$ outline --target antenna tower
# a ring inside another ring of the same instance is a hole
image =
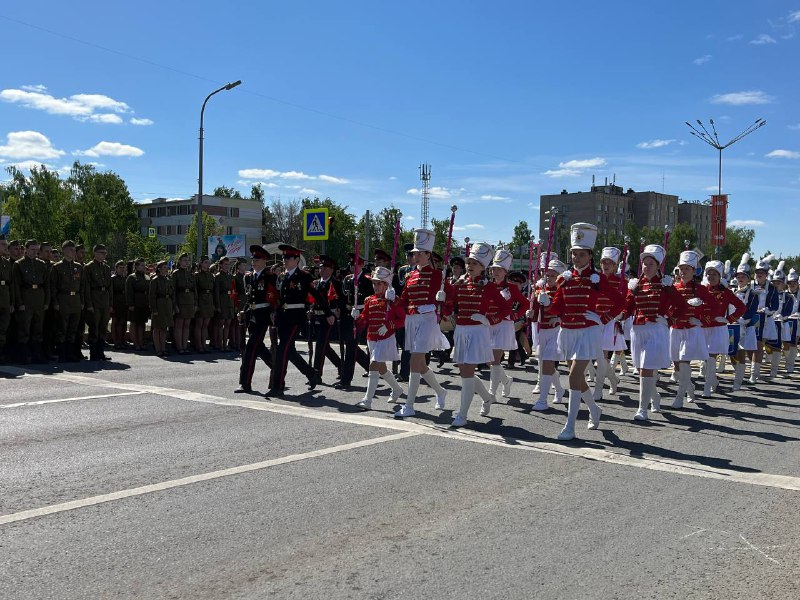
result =
[[[429,199],[430,189],[431,167],[429,164],[424,163],[419,166],[420,174],[420,179],[422,182],[422,194],[421,217],[421,228],[427,228],[429,215]]]

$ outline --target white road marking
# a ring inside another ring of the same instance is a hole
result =
[[[147,393],[140,391],[129,391],[117,393],[93,395],[78,397],[53,399],[36,401],[24,402],[9,404],[0,404],[0,409],[7,409],[28,406],[32,406],[56,403],[96,399],[110,398],[115,397],[137,395],[141,395]]]
[[[513,449],[580,458],[618,465],[744,484],[800,491],[800,477],[713,467],[694,462],[677,460],[661,457],[633,457],[626,452],[546,442],[533,442],[465,429],[455,430],[441,426],[368,415],[335,413],[273,402],[226,398],[184,390],[155,386],[125,383],[114,383],[72,373],[60,373],[46,376],[83,385],[106,387],[160,395],[173,398],[219,405],[237,407],[318,420],[339,422],[416,433]],[[29,372],[15,367],[0,367],[0,371],[21,376]]]
[[[763,557],[772,562],[779,565],[781,564],[780,562],[766,554],[765,552],[753,544],[749,541],[740,533],[740,537],[747,545],[747,546],[759,552]]]
[[[420,435],[414,432],[403,432],[389,435],[283,457],[239,466],[125,490],[110,493],[0,516],[0,525],[4,525],[43,516],[77,509],[156,492],[235,475],[266,469],[272,467],[319,457],[350,450],[398,440]]]
[[[696,531],[687,535],[681,537],[683,538],[680,539],[685,539],[708,530],[704,529],[706,528],[701,528]]]

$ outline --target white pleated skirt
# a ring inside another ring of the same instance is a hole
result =
[[[727,354],[729,346],[729,334],[727,325],[721,325],[713,327],[706,327],[702,328],[706,343],[707,350],[709,354]]]
[[[388,338],[381,340],[366,340],[370,354],[370,360],[374,362],[388,362],[400,360],[400,353],[397,346],[396,338],[393,335]]]
[[[452,359],[455,364],[462,364],[475,365],[492,362],[494,358],[492,348],[490,343],[491,339],[490,327],[483,325],[478,324],[474,325],[457,325],[455,329]]]
[[[669,344],[669,327],[665,324],[651,322],[640,325],[633,325],[631,332],[631,356],[634,367],[638,369],[662,369],[668,367],[670,363]]]
[[[708,349],[702,327],[690,327],[692,328],[682,329],[671,328],[669,336],[670,348],[670,357],[672,361],[681,361],[704,360],[708,359]]]
[[[623,321],[623,328],[624,336],[626,341],[631,341],[631,335],[633,323],[633,318],[629,317]]]
[[[602,351],[610,351],[625,350],[626,348],[624,333],[621,328],[621,324],[614,320],[612,320],[602,326],[603,328],[602,339]]]
[[[558,336],[558,346],[559,350],[563,355],[565,360],[594,360],[599,358],[602,353],[602,325],[594,325],[589,327],[576,329],[570,329],[560,328]]]
[[[444,350],[450,348],[450,344],[440,329],[435,311],[428,313],[407,315],[405,322],[405,349],[412,353],[424,353],[435,350]]]
[[[517,349],[517,345],[516,334],[513,321],[508,320],[504,320],[497,324],[490,326],[490,341],[491,347],[495,350],[511,351]]]
[[[758,342],[756,332],[756,326],[749,326],[742,329],[739,341],[739,349],[746,351],[756,351],[758,347]]]
[[[778,323],[776,323],[773,317],[767,316],[762,336],[764,341],[774,341],[778,339],[778,330],[777,332]]]
[[[551,329],[543,329],[539,330],[538,335],[537,355],[540,360],[557,361],[564,361],[564,355],[559,351],[558,342],[560,327],[555,327]]]

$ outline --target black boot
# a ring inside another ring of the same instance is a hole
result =
[[[110,357],[106,356],[104,352],[105,343],[104,339],[97,342],[97,348],[96,353],[97,351],[98,360],[105,361],[110,361],[111,359]]]

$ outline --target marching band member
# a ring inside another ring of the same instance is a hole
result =
[[[495,282],[485,280],[485,271],[492,259],[492,247],[484,243],[475,243],[471,247],[467,263],[467,276],[456,284],[453,291],[453,309],[457,315],[454,339],[453,360],[458,366],[461,379],[461,396],[460,407],[452,422],[452,427],[461,427],[466,425],[469,408],[476,390],[483,400],[480,412],[481,416],[488,416],[494,396],[475,375],[476,366],[483,363],[491,363],[494,357],[491,328],[502,322],[510,312],[511,302],[502,295],[499,288]]]
[[[784,325],[788,323],[788,319],[794,309],[791,295],[787,294],[786,281],[786,275],[784,271],[785,261],[781,260],[772,275],[772,284],[777,293],[778,299],[778,307],[773,317],[775,322],[777,339],[771,341],[767,341],[767,345],[770,351],[769,355],[770,363],[770,378],[775,379],[777,376],[781,354],[785,346],[789,347],[785,343],[786,338]]]
[[[442,272],[433,269],[430,261],[435,239],[434,231],[424,229],[416,229],[414,246],[411,251],[414,255],[416,267],[407,278],[399,301],[406,311],[404,349],[410,352],[410,368],[409,383],[406,402],[395,415],[398,419],[415,415],[414,404],[421,378],[434,390],[437,396],[435,408],[443,411],[445,406],[446,391],[437,381],[433,372],[427,366],[425,356],[429,351],[446,348],[448,344],[440,330],[436,314],[436,302],[445,302],[446,296],[442,286]]]
[[[786,342],[787,346],[786,367],[789,374],[793,373],[797,352],[797,348],[798,318],[800,318],[800,287],[798,284],[798,272],[792,267],[787,277],[788,294],[793,307],[792,312],[787,319],[785,323]]]
[[[559,276],[566,270],[566,265],[556,259],[550,261],[549,265],[544,274],[545,278],[537,288],[540,292],[534,297],[533,308],[529,315],[538,332],[537,339],[537,353],[539,361],[539,383],[538,398],[531,410],[542,411],[549,409],[547,399],[550,388],[554,380],[559,378],[557,370],[558,361],[564,361],[564,356],[558,345],[558,337],[560,330],[560,320],[558,316],[552,314],[553,307],[552,303],[557,287],[556,283]],[[560,390],[556,389],[556,400],[561,401]],[[538,394],[534,389],[533,395]]]
[[[694,281],[700,257],[696,251],[686,250],[680,254],[678,266],[680,279],[674,286],[688,306],[684,313],[674,315],[670,329],[670,357],[674,364],[678,383],[678,387],[672,408],[682,408],[685,395],[690,403],[696,399],[694,384],[691,377],[691,361],[695,360],[704,362],[709,359],[708,349],[705,336],[703,332],[701,317],[706,313],[718,313],[717,301],[705,286]]]
[[[585,373],[588,363],[600,355],[602,343],[602,326],[618,315],[623,307],[623,300],[617,289],[609,283],[605,276],[595,272],[592,263],[593,249],[597,234],[597,226],[587,223],[575,223],[570,228],[572,269],[564,271],[559,278],[559,283],[552,302],[552,314],[561,317],[561,328],[558,338],[558,347],[570,365],[569,376],[570,390],[567,422],[558,436],[558,440],[572,440],[575,436],[575,424],[582,399],[588,405],[590,413],[588,429],[597,429],[602,411],[593,399],[593,395],[586,382]],[[610,308],[604,314],[597,314],[597,307],[602,295],[610,299]]]
[[[514,288],[512,291],[512,315],[514,318],[514,327],[517,344],[517,351],[511,353],[509,359],[509,366],[512,367],[519,361],[520,365],[524,365],[532,351],[528,337],[527,330],[528,321],[525,310],[529,302],[523,291],[523,287],[527,281],[527,275],[521,271],[513,271],[507,274],[507,280],[510,288]]]
[[[501,249],[496,251],[489,269],[491,279],[499,291],[504,300],[509,304],[509,312],[497,323],[490,326],[491,347],[493,351],[493,360],[489,362],[490,366],[490,381],[489,392],[493,397],[501,389],[502,396],[508,399],[513,379],[504,372],[501,362],[505,351],[515,352],[517,348],[517,341],[514,326],[515,319],[525,311],[526,300],[516,286],[508,286],[507,275],[512,266],[513,256],[507,250]],[[512,312],[510,307],[514,304],[518,305],[516,311]]]
[[[617,352],[626,350],[626,345],[621,323],[618,317],[603,325],[602,350],[597,360],[597,367],[595,387],[593,397],[595,401],[603,400],[603,388],[606,377],[610,384],[610,394],[615,395],[619,380],[610,364],[606,353],[610,353],[609,358]],[[602,249],[600,263],[602,271],[609,283],[619,289],[620,285],[625,286],[624,276],[617,274],[621,253],[619,249],[614,247],[606,247]],[[598,306],[598,312],[602,313],[607,311],[610,307],[610,300],[603,297]]]
[[[702,397],[709,397],[716,389],[718,385],[716,362],[719,355],[727,356],[729,344],[729,325],[736,324],[746,311],[746,305],[727,287],[727,282],[724,278],[725,270],[723,262],[715,260],[711,260],[706,263],[704,270],[706,287],[716,301],[716,309],[712,310],[707,306],[701,318],[703,325],[703,331],[709,356],[706,362],[704,386]]]
[[[758,348],[756,329],[759,322],[758,307],[759,301],[757,295],[750,284],[750,253],[744,253],[735,274],[737,289],[733,292],[746,306],[745,314],[740,318],[736,327],[729,326],[729,333],[734,340],[733,347],[728,349],[735,372],[732,390],[737,391],[741,388],[744,378],[747,361],[753,361],[754,355]]]
[[[364,300],[363,310],[359,314],[357,321],[359,328],[367,328],[367,343],[370,354],[369,377],[367,388],[364,398],[357,405],[367,410],[371,408],[374,395],[377,389],[379,377],[383,379],[392,387],[390,402],[397,402],[402,394],[402,389],[391,372],[387,368],[386,363],[401,359],[395,338],[395,330],[402,326],[405,318],[405,313],[400,303],[387,301],[385,297],[386,291],[392,286],[393,273],[389,268],[377,266],[372,273],[372,283],[375,293]]]
[[[652,407],[653,412],[659,412],[661,399],[656,387],[657,370],[667,368],[670,363],[669,331],[667,318],[685,312],[685,303],[677,290],[672,286],[673,280],[669,275],[662,276],[660,268],[666,252],[662,246],[653,244],[646,246],[640,256],[642,278],[631,278],[628,283],[627,305],[624,315],[633,317],[631,336],[631,355],[634,368],[638,370],[640,378],[639,387],[639,407],[634,417],[637,421],[648,421],[648,406]]]
[[[770,254],[756,262],[755,279],[750,285],[758,298],[758,311],[759,322],[756,329],[757,348],[752,365],[750,383],[756,383],[760,374],[761,365],[764,355],[764,342],[777,340],[777,330],[773,316],[778,308],[778,293],[768,280],[768,276],[771,261],[774,257]]]
[[[545,290],[545,287],[550,285],[547,281],[546,273],[549,268],[546,262],[547,256],[543,253],[539,259],[539,266],[542,276],[538,281],[530,283],[534,286],[534,302],[537,295],[543,291],[547,291],[551,298],[555,291],[556,287],[554,282],[552,290]],[[554,389],[554,404],[560,404],[564,403],[564,399],[565,391],[562,385],[560,375],[558,371],[558,364],[556,361],[553,374],[552,385]],[[543,363],[539,353],[539,343],[538,338],[540,329],[534,321],[531,331],[531,344],[533,348],[537,349],[537,371],[539,379],[543,370]],[[566,265],[560,261],[557,252],[550,252],[550,264],[556,263],[561,266],[557,276],[567,269]],[[541,390],[540,382],[538,378],[531,393],[538,395]],[[535,311],[528,311],[528,320],[534,320],[534,314],[542,314]],[[551,341],[557,342],[557,331],[556,334],[556,339]],[[559,360],[563,360],[562,356]]]

